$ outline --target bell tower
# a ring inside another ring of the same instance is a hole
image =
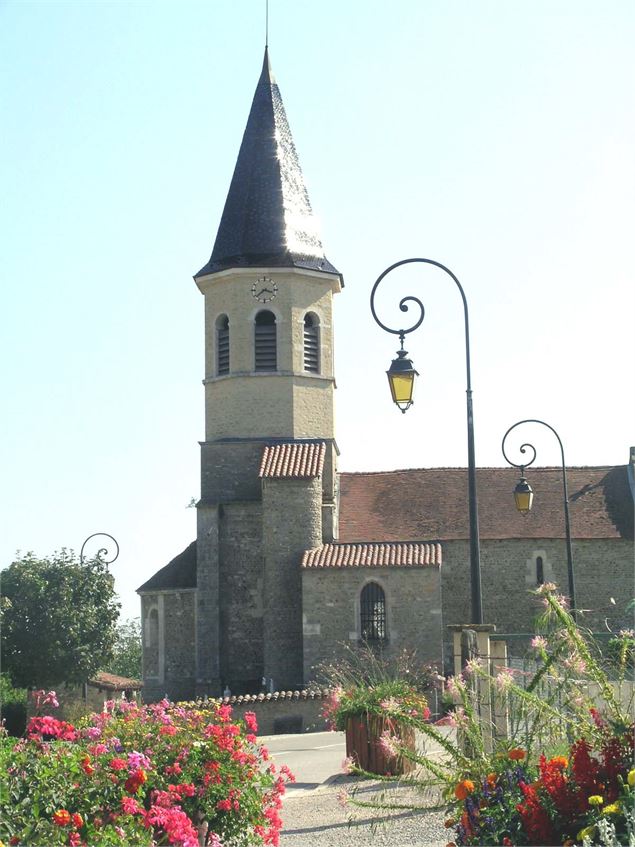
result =
[[[205,440],[201,445],[201,499],[198,506],[197,568],[197,686],[199,693],[216,693],[221,684],[246,690],[266,676],[286,686],[301,683],[302,618],[300,569],[294,558],[300,547],[334,537],[337,532],[332,301],[344,284],[341,275],[325,257],[267,48],[210,261],[193,277],[205,300]],[[312,491],[319,476],[319,505],[315,510],[312,495],[296,493],[287,503],[289,486],[308,477],[287,474],[287,486],[280,497],[272,494],[277,484],[261,473],[264,451],[273,448],[295,457],[305,450],[322,457],[318,476],[311,476]],[[298,522],[308,525],[307,538],[294,537],[285,550],[277,549],[291,522],[296,529]],[[282,667],[277,657],[296,651],[296,643],[301,662],[291,659]],[[313,518],[296,513],[300,500],[311,511]],[[273,630],[282,614],[288,631]]]

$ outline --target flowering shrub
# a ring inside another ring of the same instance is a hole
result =
[[[317,669],[320,680],[328,683],[332,691],[323,708],[322,713],[331,729],[344,730],[349,717],[375,716],[408,723],[414,719],[427,720],[431,714],[423,690],[430,686],[435,672],[431,666],[420,666],[412,652],[404,651],[393,660],[383,657],[367,645],[356,651],[346,647],[345,658],[337,662],[323,664]]]
[[[453,710],[436,725],[412,718],[422,735],[433,740],[446,754],[441,758],[427,756],[424,748],[413,756],[421,770],[409,783],[437,787],[443,801],[437,807],[451,810],[446,825],[455,835],[448,847],[468,845],[576,845],[635,846],[635,791],[633,701],[625,696],[631,688],[624,682],[633,632],[622,631],[623,644],[611,647],[614,657],[608,669],[613,676],[617,665],[618,679],[610,683],[598,646],[571,617],[565,599],[557,594],[555,586],[547,583],[537,590],[546,611],[539,623],[541,634],[532,639],[536,670],[527,673],[503,666],[491,669],[488,660],[475,659],[468,662],[462,675],[448,680],[447,689],[455,704]],[[448,726],[457,731],[454,738],[446,732]],[[380,796],[373,805],[383,806]]]
[[[425,696],[411,687],[408,683],[401,681],[390,681],[371,686],[361,686],[333,689],[323,708],[322,713],[332,729],[345,730],[348,717],[374,715],[404,721],[417,718],[425,720],[429,718],[430,712]]]
[[[0,744],[0,767],[6,776],[0,789],[0,841],[10,845],[134,845],[168,844],[196,847],[199,843],[218,847],[224,843],[278,845],[281,823],[279,811],[286,780],[294,780],[285,765],[279,771],[268,759],[267,749],[257,742],[255,714],[246,712],[244,719],[235,722],[229,705],[171,704],[165,701],[144,707],[128,702],[108,703],[106,712],[84,720],[76,727],[50,716],[31,718],[26,737],[17,742],[5,737]]]

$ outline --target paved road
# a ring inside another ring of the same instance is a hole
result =
[[[286,764],[296,777],[296,782],[288,785],[289,795],[317,789],[329,779],[342,773],[342,762],[345,757],[345,734],[341,732],[319,732],[258,738],[268,748],[271,756],[277,765]]]
[[[404,787],[366,780],[343,774],[340,766],[345,756],[344,733],[309,733],[298,735],[260,737],[277,765],[286,764],[296,776],[296,783],[288,786],[281,814],[283,820],[280,847],[364,847],[372,843],[373,847],[445,847],[449,839],[443,824],[444,812],[422,810],[414,812],[397,809],[390,813],[380,809],[355,806],[345,802],[347,797],[353,796],[362,801],[368,801],[385,789],[388,797],[394,804],[412,802],[421,806],[434,805],[438,802],[437,796],[415,793]]]

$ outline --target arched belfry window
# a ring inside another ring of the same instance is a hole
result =
[[[360,601],[360,633],[362,640],[370,642],[377,642],[386,640],[387,635],[386,622],[386,604],[384,591],[376,582],[370,582],[362,589]]]
[[[266,309],[257,314],[255,320],[255,371],[275,371],[277,368],[277,352],[276,319],[274,314]]]
[[[309,313],[304,316],[304,370],[310,372],[319,373],[319,322],[316,315]]]
[[[225,315],[220,315],[216,322],[216,352],[217,376],[225,375],[229,373],[230,369],[229,326],[229,318]]]

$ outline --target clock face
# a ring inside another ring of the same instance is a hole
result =
[[[272,300],[277,296],[278,290],[277,284],[270,278],[266,276],[262,276],[253,283],[251,289],[252,296],[259,302],[266,303]]]

